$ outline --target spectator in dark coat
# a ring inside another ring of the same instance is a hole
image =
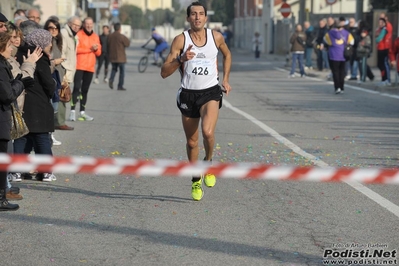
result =
[[[304,71],[304,67],[303,62],[306,44],[306,34],[302,31],[302,27],[299,23],[296,26],[295,32],[292,34],[290,39],[292,56],[292,64],[291,68],[290,77],[295,77],[296,62],[298,59],[298,63],[301,77],[303,77],[305,73]]]
[[[35,29],[25,37],[25,45],[19,48],[17,54],[17,59],[20,64],[23,62],[23,57],[27,57],[28,51],[33,51],[38,45],[43,51],[43,55],[36,63],[36,68],[34,76],[35,82],[34,87],[26,89],[24,112],[23,116],[30,132],[28,135],[14,141],[14,153],[25,153],[29,154],[33,147],[36,154],[41,154],[52,155],[50,132],[54,132],[54,110],[50,101],[55,91],[56,84],[51,74],[50,65],[50,59],[52,36],[49,31],[42,29]],[[50,173],[37,173],[36,179],[42,181],[50,181],[55,180],[55,176]]]
[[[326,19],[323,19],[319,21],[319,27],[317,35],[316,44],[317,44],[316,48],[317,54],[317,66],[319,71],[321,71],[324,69],[328,69],[330,68],[329,63],[327,51],[326,47],[324,43],[324,37],[328,31],[327,23]]]
[[[109,87],[113,90],[113,83],[116,73],[119,67],[119,73],[118,90],[122,91],[127,90],[122,86],[124,85],[125,65],[127,61],[126,53],[125,49],[130,46],[130,41],[125,35],[121,34],[121,24],[117,22],[114,26],[114,32],[108,36],[108,44],[109,60],[112,65],[112,70],[111,75],[109,81]]]
[[[305,57],[306,61],[305,62],[305,70],[308,69],[313,69],[312,56],[314,50],[313,48],[313,44],[315,40],[314,27],[310,24],[309,20],[304,22],[304,26],[306,37]]]
[[[357,37],[358,45],[356,51],[356,57],[358,61],[360,73],[360,82],[365,82],[366,80],[366,75],[371,81],[374,80],[374,75],[371,70],[368,64],[367,63],[367,59],[370,55],[371,51],[371,38],[367,29],[363,29]]]
[[[104,62],[104,83],[108,83],[108,77],[107,79],[108,73],[109,60],[108,53],[108,44],[107,46],[109,31],[109,26],[104,24],[103,29],[103,33],[99,36],[101,47],[101,55],[97,57],[97,61],[96,76],[94,82],[94,83],[98,84],[99,82],[98,78],[100,73],[101,68]]]
[[[349,19],[348,30],[354,38],[353,53],[349,61],[349,72],[350,76],[349,80],[357,80],[358,65],[358,61],[356,57],[356,51],[358,44],[359,39],[358,36],[358,26],[357,26],[355,18],[351,18]]]
[[[12,47],[10,40],[11,36],[8,32],[1,32],[0,35],[0,153],[7,153],[8,147],[8,143],[11,138],[10,132],[11,128],[11,117],[12,113],[11,108],[11,104],[15,102],[17,98],[22,92],[24,88],[23,82],[14,79],[11,72],[11,65],[8,63],[7,58],[11,57]],[[16,210],[20,207],[16,204],[10,204],[6,198],[7,178],[7,172],[1,171],[0,174],[0,211]]]

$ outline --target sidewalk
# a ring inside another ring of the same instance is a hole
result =
[[[395,84],[395,72],[391,70],[391,86],[381,85],[381,73],[379,69],[375,67],[370,68],[375,76],[373,82],[366,78],[366,82],[362,82],[360,83],[356,80],[345,80],[345,84],[376,91],[384,93],[395,94],[399,95],[399,80]],[[328,75],[330,74],[330,71],[319,71],[316,69],[311,70],[305,70],[307,76],[332,81],[332,79],[328,79]],[[285,69],[290,69],[290,66],[285,65]]]
[[[383,86],[380,84],[381,78],[380,70],[376,67],[371,67],[375,77],[374,81],[367,81],[363,83],[357,83],[357,81],[345,80],[345,84],[380,92],[399,95],[399,77],[397,83],[395,83],[395,73],[391,68],[391,86]],[[275,66],[283,68],[289,71],[291,68],[291,54],[288,58],[286,55],[272,54],[261,54],[261,58],[259,60],[263,61],[272,62],[276,62]],[[327,70],[319,71],[316,69],[305,71],[307,76],[314,78],[331,81],[326,78],[331,71]],[[234,56],[252,57],[254,56],[252,52],[247,50],[232,48],[231,51]],[[298,66],[296,72],[299,73]],[[315,60],[313,60],[313,64],[315,64]]]

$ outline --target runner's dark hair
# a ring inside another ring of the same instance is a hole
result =
[[[205,12],[205,16],[207,16],[207,10],[206,6],[198,1],[194,2],[192,2],[187,8],[187,17],[189,17],[191,13],[191,7],[194,6],[201,6],[203,7]]]

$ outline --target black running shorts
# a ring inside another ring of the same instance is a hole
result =
[[[200,118],[200,108],[206,103],[213,100],[215,101],[219,101],[219,109],[221,108],[223,95],[221,88],[218,84],[214,86],[203,90],[192,90],[181,88],[178,90],[177,97],[177,106],[180,110],[182,114],[187,117],[194,118]]]

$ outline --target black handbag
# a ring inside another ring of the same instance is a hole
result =
[[[348,44],[347,39],[344,45],[344,57],[346,61],[350,60],[353,54],[354,50],[352,45]],[[341,38],[344,39],[342,35],[341,34]]]

